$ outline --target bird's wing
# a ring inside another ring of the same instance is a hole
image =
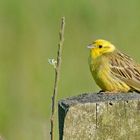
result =
[[[118,51],[114,53],[115,54],[110,55],[110,63],[111,73],[115,76],[123,81],[133,89],[140,92],[140,65],[139,65],[130,57],[129,56]]]

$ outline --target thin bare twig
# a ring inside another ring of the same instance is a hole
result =
[[[62,17],[61,21],[61,25],[59,35],[60,41],[58,45],[57,57],[57,61],[55,71],[55,76],[54,89],[52,99],[52,107],[51,122],[51,129],[50,133],[51,137],[51,140],[54,140],[54,121],[55,109],[56,99],[58,91],[58,85],[60,74],[61,60],[62,52],[62,48],[64,40],[64,35],[65,21],[65,17]]]

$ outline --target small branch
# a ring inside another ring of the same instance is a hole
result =
[[[55,109],[56,99],[58,91],[58,85],[60,74],[61,61],[62,53],[62,48],[64,40],[64,35],[65,21],[65,17],[62,17],[61,21],[61,25],[59,35],[60,41],[58,45],[57,57],[57,61],[55,71],[55,76],[54,89],[52,99],[52,107],[51,122],[51,130],[50,134],[51,136],[51,140],[54,140],[54,121]]]

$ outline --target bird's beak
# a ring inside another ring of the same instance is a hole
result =
[[[95,48],[94,47],[94,45],[92,44],[90,44],[86,47],[89,49]]]

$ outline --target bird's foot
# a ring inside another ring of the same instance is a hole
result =
[[[122,92],[116,91],[108,91],[100,90],[97,94],[101,95],[106,94],[110,94],[111,95],[120,93]]]
[[[102,95],[106,92],[102,90],[101,90],[96,94]]]

